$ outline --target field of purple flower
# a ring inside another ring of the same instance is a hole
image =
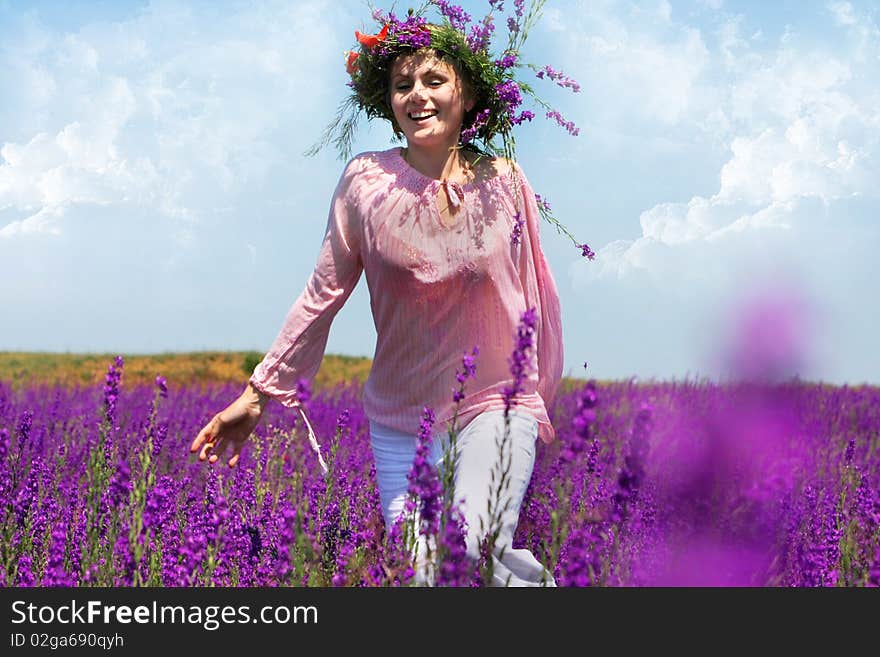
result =
[[[240,394],[235,386],[167,387],[160,377],[155,387],[128,388],[121,383],[123,362],[117,359],[103,388],[34,387],[18,390],[0,382],[0,581],[5,586],[392,586],[411,584],[413,572],[401,526],[386,531],[380,510],[368,434],[357,383],[302,398],[315,430],[328,447],[329,476],[324,477],[295,414],[271,403],[239,468],[201,464],[188,454],[189,443],[212,414]],[[561,396],[550,412],[559,440],[539,447],[533,478],[523,505],[514,547],[528,546],[564,586],[745,585],[794,586],[877,586],[880,574],[880,388],[833,387],[794,382],[780,385],[692,383],[590,383]],[[460,529],[450,507],[435,528],[437,585],[480,585],[482,568],[463,560]],[[424,485],[431,472],[413,472],[414,488],[442,496],[442,487]]]

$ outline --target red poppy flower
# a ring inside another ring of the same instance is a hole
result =
[[[384,41],[387,36],[389,25],[387,23],[377,35],[365,35],[356,30],[355,33],[355,37],[360,44],[370,49],[373,48],[381,42]]]
[[[348,51],[346,58],[346,70],[349,75],[352,75],[359,70],[357,64],[357,60],[359,56],[359,53],[355,51]]]

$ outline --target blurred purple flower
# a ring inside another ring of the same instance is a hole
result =
[[[775,382],[788,378],[797,373],[805,360],[810,327],[808,311],[798,292],[771,286],[749,296],[734,306],[731,315],[732,334],[728,338],[723,356],[727,370],[737,379]]]

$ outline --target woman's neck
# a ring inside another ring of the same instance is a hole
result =
[[[404,158],[409,165],[427,177],[437,180],[447,180],[461,182],[467,177],[468,161],[457,146],[427,150],[427,149],[414,148],[408,145],[404,150]]]

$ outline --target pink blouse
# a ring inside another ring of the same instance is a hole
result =
[[[510,360],[521,313],[534,306],[538,320],[531,372],[516,400],[517,408],[531,413],[539,421],[539,438],[548,443],[556,436],[547,414],[560,384],[563,362],[560,303],[555,283],[539,243],[539,215],[534,193],[518,165],[519,199],[512,170],[459,186],[463,201],[450,227],[442,223],[435,201],[441,183],[420,174],[403,159],[399,147],[384,151],[362,153],[349,162],[335,190],[319,258],[303,292],[293,305],[278,336],[249,381],[255,388],[302,413],[295,391],[299,378],[313,379],[322,361],[332,320],[353,291],[363,271],[367,279],[377,340],[371,371],[363,391],[363,407],[369,420],[416,435],[425,405],[435,410],[437,433],[444,432],[454,413],[453,393],[463,354],[478,346],[475,378],[467,380],[458,418],[461,429],[480,412],[504,408],[503,388],[511,383]],[[518,207],[526,218],[519,244],[510,243]]]

